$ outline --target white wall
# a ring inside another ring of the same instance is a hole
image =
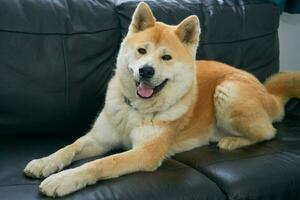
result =
[[[280,51],[280,71],[296,71],[294,70],[300,71],[300,14],[291,14],[283,13],[281,16],[279,29]]]

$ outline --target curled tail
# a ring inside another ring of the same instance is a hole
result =
[[[274,117],[274,121],[278,121],[279,119],[283,117],[284,107],[290,98],[300,98],[300,72],[280,72],[268,78],[264,84],[267,90],[273,97],[276,102],[278,110],[278,115]]]
[[[300,98],[300,72],[282,72],[274,75],[267,79],[265,83],[265,87],[267,88],[268,92],[282,99],[283,103],[294,97],[299,98]]]

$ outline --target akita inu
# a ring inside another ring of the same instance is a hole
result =
[[[246,72],[215,61],[194,61],[199,38],[200,30],[199,22],[197,16],[190,16],[176,26],[172,26],[156,21],[148,5],[142,2],[138,6],[134,13],[128,33],[122,43],[117,60],[116,72],[109,84],[107,92],[105,106],[90,132],[73,143],[44,158],[31,161],[26,167],[24,171],[26,175],[37,178],[46,177],[61,170],[73,161],[102,154],[120,145],[127,147],[128,151],[99,159],[85,164],[79,167],[57,173],[44,180],[40,186],[40,191],[48,196],[62,196],[70,193],[97,182],[98,180],[111,178],[138,171],[151,171],[156,169],[160,166],[164,159],[176,153],[185,151],[207,144],[211,141],[217,142],[220,149],[231,150],[273,138],[276,131],[271,122],[282,119],[284,112],[284,106],[290,97],[300,97],[300,72],[280,73],[272,77],[263,85],[253,76]]]

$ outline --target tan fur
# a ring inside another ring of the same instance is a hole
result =
[[[276,106],[275,106],[269,109],[275,110],[279,110],[279,115],[277,116],[274,114],[273,120],[276,121],[280,120],[283,117],[284,113],[283,109],[284,105],[288,102],[289,99],[293,97],[300,98],[300,72],[283,72],[276,74],[267,79],[265,83],[265,86],[269,93],[271,93],[276,102]]]
[[[122,43],[117,62],[116,74],[110,82],[107,91],[105,107],[97,119],[91,131],[86,135],[80,138],[74,143],[46,157],[31,161],[26,167],[24,171],[26,175],[34,177],[46,177],[53,173],[57,172],[75,160],[103,154],[116,146],[122,145],[130,150],[124,152],[93,161],[76,168],[63,171],[52,175],[44,180],[40,186],[41,192],[48,196],[63,196],[103,179],[112,178],[138,171],[151,171],[160,166],[164,159],[174,154],[207,144],[211,141],[217,142],[220,149],[231,150],[274,138],[276,131],[272,125],[273,121],[280,120],[283,116],[283,106],[290,97],[300,97],[300,73],[286,73],[273,76],[266,83],[266,87],[257,80],[253,75],[225,64],[213,61],[195,61],[195,55],[198,43],[200,29],[198,18],[193,16],[187,18],[177,26],[171,26],[156,21],[149,7],[144,3],[140,3],[134,14],[128,34]],[[156,95],[146,100],[137,96],[135,83],[138,70],[145,63],[153,65],[157,73],[153,78],[153,83],[158,85],[164,80],[169,80],[164,88]],[[173,60],[163,61],[160,57],[166,53],[172,55]],[[137,48],[146,48],[147,54],[141,55],[137,52]],[[124,100],[124,96],[131,102],[129,106]]]

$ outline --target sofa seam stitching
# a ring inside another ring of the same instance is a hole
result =
[[[219,186],[220,185],[216,183],[214,179],[202,170],[200,170],[188,164],[178,160],[174,158],[170,158],[173,160],[187,167],[192,169],[198,173],[204,176],[216,185],[219,189],[227,198],[227,199],[229,198],[228,193],[224,190],[223,189],[223,188]]]
[[[63,59],[64,63],[65,73],[65,107],[66,105],[65,112],[65,116],[66,120],[67,120],[69,113],[69,66],[67,61],[66,52],[65,37],[63,37],[62,40]]]
[[[90,34],[95,34],[99,33],[104,32],[115,30],[119,30],[119,27],[113,27],[115,28],[110,28],[101,30],[91,31],[90,32],[88,31],[66,33],[52,32],[36,32],[22,31],[12,30],[0,29],[0,32],[4,32],[20,34],[38,35],[50,35],[67,36],[77,35]]]

